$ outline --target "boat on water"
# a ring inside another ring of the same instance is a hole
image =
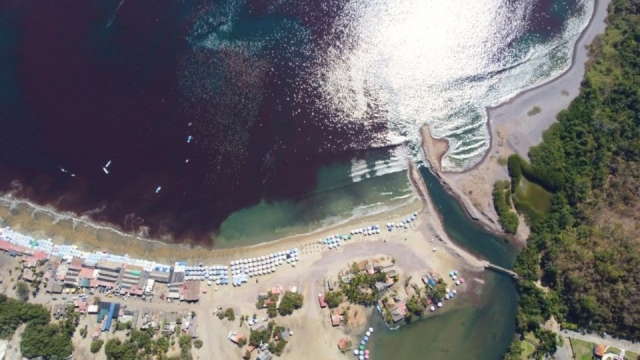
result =
[[[110,160],[106,163],[105,168],[108,168],[112,161]]]
[[[109,172],[106,167],[104,167],[102,168],[105,173],[105,174],[109,174]]]
[[[187,143],[190,143],[192,140],[193,138],[190,134],[187,138]]]
[[[158,193],[160,192],[161,188],[161,186],[158,186],[155,192]]]
[[[67,173],[68,171],[62,167],[60,167],[60,169],[63,173]]]

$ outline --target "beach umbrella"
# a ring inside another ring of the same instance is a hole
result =
[[[433,306],[431,306],[430,309],[431,312],[435,311],[435,307]]]
[[[366,343],[369,339],[369,337],[367,336],[366,337],[365,335],[364,340]]]
[[[365,360],[369,359],[369,355],[367,354],[365,354],[364,357]]]
[[[368,329],[370,333],[371,333],[375,330],[371,327]]]
[[[365,355],[369,355],[370,353],[371,352],[367,349],[366,351],[365,349]]]
[[[457,284],[455,285],[460,285],[460,281],[458,280],[457,279],[455,283]]]
[[[362,355],[360,355],[359,358],[359,360],[364,360],[364,356]]]
[[[366,336],[370,336],[371,334],[368,330],[366,333]]]
[[[455,294],[457,294],[457,290],[454,289],[452,292]]]
[[[464,283],[464,279],[462,278],[459,279],[460,283]]]
[[[438,302],[437,305],[439,308],[442,307],[442,302]]]
[[[361,343],[360,348],[360,350],[364,350],[365,344],[364,339]]]
[[[449,293],[445,294],[445,300],[448,300],[449,298],[449,294],[447,294]]]
[[[354,349],[354,355],[358,355],[359,352],[358,349]]]

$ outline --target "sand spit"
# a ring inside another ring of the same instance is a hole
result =
[[[422,133],[425,158],[431,165],[432,169],[450,192],[463,204],[470,217],[480,222],[490,231],[501,232],[493,206],[491,194],[495,180],[508,179],[507,167],[498,163],[515,152],[527,158],[529,148],[541,142],[543,131],[556,121],[556,114],[567,107],[580,92],[580,84],[584,76],[586,63],[589,58],[589,46],[598,35],[603,33],[606,26],[607,8],[610,0],[596,0],[593,14],[587,26],[576,42],[570,68],[552,80],[524,91],[503,104],[487,110],[491,139],[491,147],[481,162],[472,168],[462,172],[455,173],[442,171],[440,167],[440,159],[445,141],[441,139],[433,139],[425,125]],[[521,226],[516,238],[523,243],[528,235],[527,226]]]

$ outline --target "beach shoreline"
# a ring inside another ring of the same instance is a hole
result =
[[[112,253],[126,254],[132,257],[137,257],[159,262],[171,263],[178,260],[203,261],[225,263],[238,258],[256,256],[316,242],[318,238],[337,233],[349,233],[350,229],[359,228],[368,224],[395,221],[412,213],[419,213],[431,233],[436,234],[448,250],[465,260],[472,268],[477,269],[481,266],[481,261],[451,241],[445,232],[440,214],[433,208],[422,179],[414,165],[410,164],[407,174],[413,187],[414,199],[405,205],[395,209],[362,217],[355,217],[309,232],[285,237],[252,245],[227,248],[207,248],[185,244],[167,243],[159,240],[140,237],[97,223],[85,218],[74,217],[70,214],[60,214],[48,207],[34,204],[26,200],[0,197],[0,220],[15,231],[22,232],[35,238],[50,239],[56,244],[75,245],[82,251],[95,251],[106,250]]]
[[[422,145],[425,159],[430,169],[452,196],[457,199],[471,219],[479,223],[488,231],[504,236],[492,203],[493,184],[498,180],[505,180],[509,178],[506,166],[502,165],[509,155],[516,153],[528,159],[528,150],[542,141],[543,132],[556,121],[556,114],[567,108],[579,92],[589,58],[589,47],[596,37],[603,33],[606,26],[607,8],[610,0],[595,0],[593,12],[587,25],[576,41],[572,54],[571,64],[566,70],[554,78],[521,91],[500,105],[486,108],[488,129],[490,134],[490,147],[479,162],[472,167],[459,172],[444,171],[441,167],[441,160],[444,139],[433,138],[426,124],[422,130]],[[514,237],[519,244],[525,244],[529,230],[521,217],[521,225],[518,232]]]

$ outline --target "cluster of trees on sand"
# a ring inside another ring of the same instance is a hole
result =
[[[517,258],[515,269],[520,277],[518,287],[520,294],[516,328],[520,334],[534,332],[540,343],[536,356],[552,353],[558,341],[554,335],[540,328],[540,324],[553,316],[567,328],[609,333],[634,340],[640,340],[640,230],[636,224],[640,217],[640,16],[640,7],[635,0],[613,0],[609,8],[609,25],[604,35],[591,45],[592,57],[579,95],[566,110],[558,114],[556,123],[545,132],[542,143],[530,149],[528,163],[515,156],[509,159],[509,170],[515,185],[521,175],[553,192],[551,211],[531,225],[531,233],[526,246]],[[519,358],[520,346],[516,340],[505,357],[509,359]]]
[[[72,306],[67,310],[63,319],[59,322],[54,324],[50,323],[51,318],[48,310],[41,305],[31,304],[0,294],[0,338],[7,339],[11,337],[19,326],[26,323],[27,325],[22,335],[20,343],[20,349],[23,356],[29,358],[41,357],[46,358],[65,358],[73,352],[71,338],[75,332],[78,321],[78,314],[74,312]]]

